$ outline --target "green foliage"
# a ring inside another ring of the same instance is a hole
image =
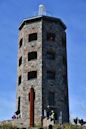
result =
[[[17,129],[17,127],[14,127],[10,124],[2,124],[1,126],[0,124],[0,129]]]
[[[75,125],[71,124],[66,124],[60,125],[58,124],[54,126],[53,129],[86,129],[86,126]]]
[[[75,125],[69,124],[65,124],[61,125],[59,124],[55,124],[53,127],[53,129],[86,129],[86,126]],[[17,127],[13,127],[12,124],[2,124],[1,126],[0,124],[0,129],[17,129]],[[39,125],[38,126],[31,128],[28,129],[38,129],[42,127]],[[45,128],[44,127],[44,129],[45,129]]]

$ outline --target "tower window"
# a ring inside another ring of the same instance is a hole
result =
[[[55,52],[51,51],[47,51],[47,58],[53,60],[55,59]]]
[[[29,40],[28,38],[29,42],[36,40],[37,40],[37,33],[31,33],[33,34],[29,34]]]
[[[21,76],[19,76],[18,81],[18,85],[22,84],[21,83]]]
[[[62,38],[62,46],[66,48],[66,39],[64,38]]]
[[[53,33],[47,33],[47,40],[50,41],[55,41],[55,34]]]
[[[15,111],[16,115],[18,115],[20,114],[20,95],[18,98],[18,108],[16,112]]]
[[[65,49],[66,47],[66,37],[62,37],[62,45]]]
[[[22,63],[22,57],[20,57],[19,62],[19,67]]]
[[[67,58],[63,56],[63,60],[62,58],[63,62],[63,64],[66,65],[67,64],[66,59]]]
[[[37,59],[37,52],[32,52],[28,53],[28,61],[32,60]]]
[[[67,105],[68,103],[68,89],[66,89],[66,91],[64,93],[64,101]]]
[[[18,111],[20,111],[20,95],[18,98]]]
[[[22,46],[23,38],[22,38],[19,43],[19,48]]]
[[[55,79],[55,71],[47,71],[47,78],[50,79]]]
[[[37,78],[37,71],[30,71],[32,72],[28,72],[28,80],[32,79]]]
[[[55,104],[55,93],[53,92],[49,92],[48,98],[48,102],[49,106],[54,106]]]

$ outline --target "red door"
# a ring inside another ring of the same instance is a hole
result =
[[[34,127],[34,103],[35,97],[35,93],[33,88],[30,88],[29,96],[30,108],[30,114],[29,112],[30,116],[30,127]]]

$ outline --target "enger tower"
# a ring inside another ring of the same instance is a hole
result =
[[[66,28],[65,24],[61,21],[61,19],[49,16],[41,15],[34,17],[23,20],[19,27],[19,35],[18,48],[18,52],[17,81],[17,89],[16,102],[16,106],[17,124],[22,126],[22,127],[26,128],[30,126],[38,125],[43,123],[43,119],[48,116],[50,111],[53,110],[55,113],[55,121],[59,123],[59,119],[60,115],[62,118],[62,122],[65,123],[69,122],[69,111],[68,90],[67,69],[67,65],[66,36]]]

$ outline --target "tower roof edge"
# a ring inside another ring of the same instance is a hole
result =
[[[53,17],[49,16],[45,16],[44,15],[40,16],[37,16],[25,19],[20,23],[19,30],[21,30],[23,26],[27,23],[35,22],[38,21],[42,20],[55,22],[60,23],[60,24],[63,28],[65,31],[66,27],[66,26],[60,18]]]

